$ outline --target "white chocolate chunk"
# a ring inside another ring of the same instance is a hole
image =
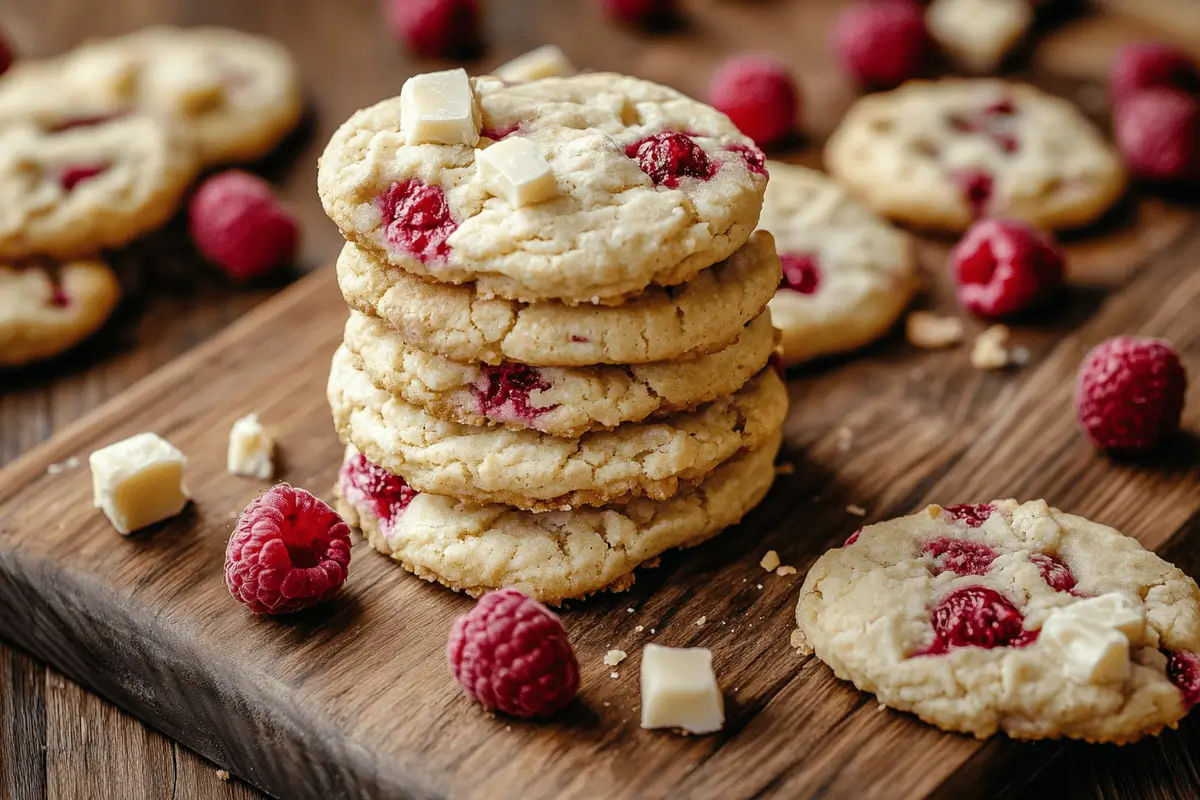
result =
[[[227,458],[227,470],[231,474],[267,480],[273,476],[274,466],[272,458],[274,449],[274,441],[259,420],[257,414],[250,414],[236,421],[231,429]]]
[[[480,113],[466,70],[459,69],[417,75],[405,81],[400,94],[401,118],[401,133],[407,145],[427,143],[453,145],[460,144],[474,146],[478,143],[480,128]]]
[[[508,82],[527,82],[550,77],[565,77],[574,75],[576,71],[561,49],[554,45],[544,45],[513,59],[497,68],[492,74]]]
[[[1122,592],[1111,592],[1099,596],[1082,599],[1056,612],[1095,624],[1116,629],[1132,641],[1141,641],[1145,623],[1145,611],[1143,605]]]
[[[530,140],[518,137],[511,137],[491,145],[477,154],[477,164],[486,189],[492,195],[505,200],[515,208],[544,201],[558,193],[558,186],[549,164]]]
[[[93,452],[89,459],[93,479],[94,505],[102,510],[119,533],[127,534],[178,514],[190,500],[182,484],[186,459],[180,451],[158,435],[148,432],[136,435]]]
[[[704,648],[672,648],[648,643],[643,650],[641,666],[641,727],[646,728],[677,728],[695,734],[711,733],[721,729],[724,721],[723,698],[713,670],[711,652]]]
[[[1033,22],[1032,3],[1027,0],[934,0],[926,10],[926,24],[930,35],[944,51],[962,65],[976,73],[992,72],[1020,40]]]
[[[1073,618],[1067,614],[1053,613],[1043,624],[1038,642],[1056,651],[1064,672],[1070,679],[1079,683],[1098,684],[1123,681],[1128,678],[1130,671],[1130,650],[1129,639],[1115,628],[1103,626]]]

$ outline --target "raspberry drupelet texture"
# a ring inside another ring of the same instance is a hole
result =
[[[531,423],[541,414],[551,410],[557,406],[540,407],[534,404],[531,396],[534,391],[545,391],[551,388],[551,384],[536,367],[507,361],[497,365],[483,365],[473,389],[479,404],[479,412],[487,418],[502,421],[519,421]]]
[[[452,673],[467,694],[487,709],[495,709],[514,717],[533,718],[550,716],[568,705],[578,692],[580,680],[577,660],[559,618],[543,605],[512,589],[499,589],[483,595],[472,610],[458,618],[453,625],[447,646],[447,656]]]
[[[998,647],[1025,647],[1036,641],[1039,632],[1026,630],[1024,626],[1024,617],[1010,600],[995,590],[982,586],[967,586],[952,591],[942,598],[931,610],[931,619],[934,631],[934,640],[927,649],[913,655],[931,656],[944,654],[959,647],[980,647],[986,649]]]
[[[331,507],[308,492],[285,484],[278,484],[252,501],[243,512],[227,545],[225,568],[226,582],[232,596],[256,614],[286,614],[312,607],[331,599],[339,590],[346,579],[351,556],[349,527]]]
[[[1183,696],[1185,706],[1190,709],[1200,701],[1200,659],[1195,654],[1183,651],[1168,654],[1167,673],[1168,677],[1179,689]]]
[[[352,501],[365,503],[385,531],[390,528],[419,493],[408,485],[404,479],[387,471],[370,461],[362,453],[357,453],[343,464],[339,477],[343,495]]]
[[[960,504],[943,507],[943,511],[951,520],[965,522],[969,528],[980,528],[992,514],[996,512],[996,507],[991,504]]]
[[[1024,223],[1010,220],[988,219],[975,223],[950,254],[950,264],[959,302],[970,312],[985,317],[1006,317],[1031,309],[1061,291],[1064,283],[1064,256],[1054,240]]]
[[[1109,76],[1109,89],[1111,101],[1115,107],[1141,92],[1148,89],[1171,89],[1194,95],[1200,95],[1200,69],[1189,55],[1171,46],[1156,42],[1141,42],[1128,45],[1118,52],[1111,65]]]
[[[1116,108],[1114,119],[1114,138],[1131,172],[1141,177],[1167,181],[1188,181],[1200,179],[1200,100],[1195,96],[1171,89],[1149,89],[1131,96]]]
[[[685,133],[666,131],[649,136],[626,146],[626,155],[636,161],[641,169],[651,178],[655,185],[677,188],[683,178],[712,179],[718,168],[701,146]]]
[[[449,57],[470,54],[480,46],[478,0],[385,0],[386,16],[396,38],[416,53],[427,58]]]
[[[1042,577],[1049,586],[1056,591],[1065,592],[1070,592],[1075,588],[1077,581],[1070,569],[1059,558],[1040,553],[1034,553],[1029,556],[1030,561],[1038,567]]]
[[[453,219],[443,190],[437,186],[430,186],[414,178],[393,183],[376,201],[384,218],[386,238],[389,244],[401,248],[425,263],[442,260],[448,257],[451,250],[447,240],[458,226]]]
[[[265,275],[293,260],[299,237],[299,229],[296,220],[277,198],[269,184],[261,178],[242,171],[230,170],[210,177],[199,187],[191,199],[188,210],[190,235],[199,251],[235,281],[249,280]]]
[[[800,96],[796,83],[783,65],[773,59],[761,56],[742,56],[729,59],[713,74],[709,87],[709,103],[727,115],[740,130],[755,141],[758,146],[767,147],[786,138],[794,128],[800,108]]]
[[[999,555],[996,551],[982,543],[949,537],[937,537],[926,542],[922,551],[934,558],[936,575],[942,572],[952,572],[959,575],[985,575],[991,568],[992,563]]]
[[[1101,448],[1122,452],[1144,452],[1152,449],[1167,436],[1179,430],[1187,386],[1187,375],[1178,355],[1169,342],[1157,339],[1120,336],[1103,341],[1086,356],[1081,366],[1076,387],[1075,404],[1079,423],[1094,443]]]
[[[891,88],[919,74],[929,48],[929,40],[925,24],[923,7],[911,0],[860,0],[848,6],[839,16],[833,28],[833,47],[842,67],[863,85],[880,88]]]
[[[667,20],[676,13],[676,0],[601,0],[601,6],[610,17],[625,22],[637,24],[653,24]]]

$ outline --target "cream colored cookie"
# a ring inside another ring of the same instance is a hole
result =
[[[643,365],[564,368],[538,368],[510,361],[491,366],[480,362],[463,364],[412,347],[378,320],[353,311],[346,325],[344,341],[356,365],[378,387],[443,420],[478,426],[499,424],[514,430],[532,429],[560,437],[577,437],[591,430],[609,429],[624,423],[691,409],[737,391],[766,365],[775,347],[775,333],[768,313],[748,324],[735,342],[720,351],[687,361],[657,362]]]
[[[933,0],[926,9],[926,24],[931,37],[945,53],[949,54],[956,62],[977,73],[987,73],[996,69],[1011,50],[1020,42],[1034,21],[1033,0]]]
[[[664,500],[690,484],[697,482],[740,449],[759,447],[780,428],[787,410],[787,392],[775,369],[766,369],[736,394],[659,421],[625,424],[614,430],[588,433],[577,439],[556,438],[533,430],[514,431],[498,427],[477,427],[439,420],[418,408],[376,388],[365,374],[355,369],[349,352],[342,346],[334,356],[327,395],[339,435],[380,466],[403,477],[418,490],[478,503],[501,503],[531,510],[554,510],[624,501],[641,495]]]
[[[415,492],[399,477],[391,475],[349,448],[339,477],[337,510],[348,523],[359,528],[375,549],[389,556],[418,576],[476,597],[493,588],[512,587],[542,602],[554,604],[603,590],[625,591],[633,584],[636,567],[653,565],[658,556],[669,549],[695,546],[738,522],[765,497],[774,479],[774,459],[782,437],[777,433],[756,450],[742,451],[712,472],[701,484],[683,490],[669,500],[633,499],[626,505],[532,514],[499,505],[476,506],[441,496]]]
[[[198,164],[186,141],[180,140],[175,129],[145,115],[128,115],[98,123],[51,132],[30,124],[12,125],[0,131],[0,259],[12,260],[41,255],[63,258],[87,255],[105,248],[120,246],[161,225],[174,215],[184,192],[197,173]]]
[[[783,267],[784,281],[770,305],[773,323],[782,332],[783,361],[789,365],[862,347],[887,333],[909,303],[917,287],[913,250],[909,237],[870,211],[824,174],[799,166],[768,162],[771,177],[759,225],[773,234]]]
[[[882,704],[914,713],[940,728],[986,737],[1001,731],[1019,740],[1064,737],[1122,744],[1176,725],[1200,696],[1200,591],[1190,577],[1114,529],[1051,508],[1043,501],[1004,500],[977,506],[928,507],[917,514],[868,526],[817,560],[805,579],[796,613],[799,627],[816,653],[840,677],[875,695]]]
[[[56,264],[27,263],[22,265],[0,264],[0,367],[15,367],[62,353],[87,338],[103,325],[118,304],[122,293],[117,278],[107,265],[96,258]]]
[[[737,339],[746,324],[761,314],[781,280],[779,262],[771,235],[759,231],[731,258],[704,271],[682,286],[667,288],[656,287],[620,306],[570,306],[558,303],[523,304],[515,301],[482,298],[472,286],[431,283],[379,262],[351,244],[344,248],[337,262],[338,281],[347,304],[361,313],[377,317],[399,333],[408,345],[461,362],[479,361],[494,364],[507,360],[548,367],[573,367],[600,364],[634,364],[687,359],[721,350]]]
[[[826,146],[825,157],[830,173],[881,214],[923,227],[962,230],[980,216],[1016,218],[1044,228],[1070,228],[1093,222],[1117,202],[1126,189],[1126,176],[1121,160],[1098,131],[1071,103],[1024,84],[990,79],[947,79],[935,82],[913,81],[893,91],[865,96],[852,107]]]
[[[347,238],[395,267],[445,283],[475,282],[481,296],[498,296],[527,302],[557,300],[569,303],[617,302],[652,285],[676,285],[736,252],[755,227],[767,178],[761,155],[724,115],[673,90],[642,80],[606,72],[511,85],[491,76],[469,79],[483,121],[478,145],[410,143],[401,131],[401,98],[393,98],[356,113],[334,134],[319,162],[318,190],[326,211]],[[517,207],[488,191],[477,162],[499,139],[522,138],[548,166],[555,184],[549,199]]]

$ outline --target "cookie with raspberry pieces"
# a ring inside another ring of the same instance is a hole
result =
[[[946,79],[938,81],[912,81],[893,91],[862,97],[850,110],[827,144],[825,155],[830,173],[879,213],[916,226],[961,231],[980,216],[1018,219],[1041,228],[1060,229],[1082,226],[1097,219],[1121,198],[1128,181],[1120,158],[1095,127],[1069,102],[1022,83],[990,79]]]
[[[108,265],[98,259],[86,259],[56,264],[45,262],[28,262],[18,265],[0,264],[0,368],[17,366],[53,356],[70,349],[100,328],[117,306],[122,294],[116,276]]]
[[[1019,740],[1062,737],[1124,744],[1176,725],[1200,697],[1200,590],[1190,577],[1114,529],[1051,508],[1043,501],[1002,500],[978,505],[941,507],[934,504],[915,514],[865,527],[842,547],[823,554],[807,575],[796,611],[798,624],[818,656],[841,678],[875,694],[882,704],[913,713],[940,728],[986,737],[1001,731]]]

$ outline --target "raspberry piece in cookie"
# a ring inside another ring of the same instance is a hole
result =
[[[535,406],[531,394],[551,389],[551,383],[545,379],[541,371],[535,367],[513,362],[503,362],[499,365],[483,365],[474,387],[481,414],[489,419],[500,421],[512,419],[530,422],[541,414],[554,410],[554,406]]]
[[[349,527],[332,508],[305,490],[279,483],[252,501],[242,513],[227,546],[225,566],[226,583],[233,597],[255,614],[286,614],[309,608],[331,599],[345,582],[351,557]]]
[[[839,15],[833,30],[834,48],[841,64],[860,83],[871,87],[890,88],[916,76],[921,70],[928,48],[928,39],[923,11],[920,5],[910,0],[861,0],[852,4]]]
[[[580,682],[578,663],[560,619],[543,605],[514,589],[501,589],[482,595],[472,610],[455,620],[447,646],[447,656],[452,673],[467,695],[488,710],[498,710],[513,717],[528,718],[548,717],[566,707],[578,693]]]
[[[1200,69],[1189,55],[1167,44],[1155,42],[1142,42],[1127,45],[1118,52],[1112,63],[1109,74],[1109,90],[1112,104],[1118,106],[1146,89],[1170,89],[1193,95],[1200,95]]]
[[[1114,115],[1114,138],[1132,173],[1139,176],[1158,180],[1181,181],[1200,179],[1200,100],[1195,96],[1168,89],[1152,89],[1137,93],[1123,101],[1116,109]]]
[[[812,254],[794,253],[782,253],[780,257],[783,276],[780,287],[786,289],[806,295],[814,294],[820,286],[822,274],[816,257]]]
[[[1189,709],[1200,701],[1200,659],[1193,652],[1173,652],[1168,656],[1167,672],[1170,679],[1179,689],[1183,696],[1184,702]]]
[[[293,260],[299,234],[297,221],[277,198],[269,184],[256,176],[241,171],[229,171],[215,175],[204,182],[192,197],[188,210],[190,234],[199,251],[235,280],[247,280],[264,275]]]
[[[1098,447],[1114,451],[1141,452],[1150,450],[1179,429],[1187,385],[1187,375],[1178,355],[1169,342],[1157,339],[1120,336],[1104,341],[1087,354],[1080,368],[1075,395],[1076,417],[1086,433]]]
[[[657,184],[676,189],[685,177],[708,181],[715,174],[717,167],[692,137],[680,132],[669,131],[656,134],[626,146],[626,155],[636,161],[641,169]]]
[[[57,355],[73,347],[97,331],[115,310],[121,297],[121,290],[116,276],[107,264],[97,259],[82,259],[58,264],[26,262],[20,265],[0,264],[0,367],[14,367]]]
[[[767,147],[780,141],[793,131],[800,108],[799,91],[795,82],[785,67],[776,60],[760,56],[743,56],[730,59],[714,73],[709,85],[709,100],[714,107],[726,114],[741,131],[752,138],[759,147]]]
[[[968,586],[951,592],[939,601],[930,612],[935,637],[929,647],[915,655],[942,655],[955,648],[976,647],[987,649],[1002,647],[1025,647],[1037,640],[1037,632],[1024,629],[1024,618],[1013,603],[996,590],[981,586]]]
[[[356,452],[345,460],[339,474],[339,490],[341,497],[351,503],[364,508],[377,520],[381,530],[387,533],[419,493],[410,487],[404,479],[387,471],[366,459],[362,454]]]
[[[1064,282],[1064,256],[1054,240],[1024,223],[1006,220],[984,220],[974,224],[950,254],[950,263],[959,302],[972,313],[991,318],[1008,316],[1029,310],[1060,292]]]
[[[480,42],[478,27],[478,0],[384,0],[388,20],[397,38],[419,55],[429,58],[444,58],[467,54],[478,47]]]
[[[425,263],[444,259],[451,253],[447,240],[456,227],[448,207],[443,190],[439,187],[427,185],[415,179],[393,183],[377,202],[385,220],[387,242],[393,246],[402,248]]]
[[[992,563],[998,556],[997,552],[983,543],[950,537],[936,537],[926,542],[922,550],[933,558],[936,567],[935,574],[943,572],[952,572],[959,575],[984,575],[990,570]]]

